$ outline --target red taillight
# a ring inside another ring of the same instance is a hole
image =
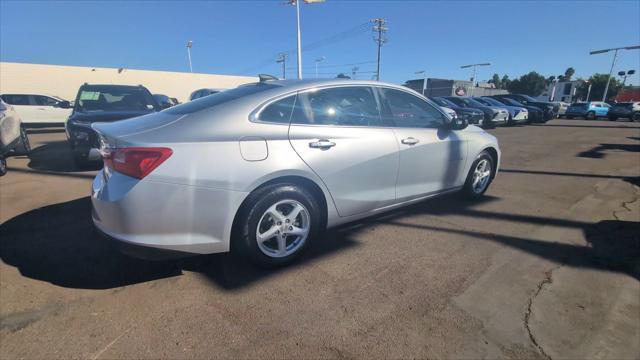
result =
[[[168,148],[147,147],[132,147],[130,148],[119,148],[107,152],[103,152],[103,158],[105,165],[116,171],[135,178],[142,179],[150,173],[168,158],[172,155],[172,150]]]

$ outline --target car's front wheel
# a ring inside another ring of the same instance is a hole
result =
[[[18,155],[24,155],[29,156],[31,152],[31,148],[28,136],[26,131],[24,127],[20,127],[20,141],[18,145],[15,150],[15,154]]]
[[[7,164],[6,159],[4,156],[0,155],[0,176],[4,176],[7,172]]]
[[[640,121],[640,112],[637,112],[635,113],[631,116],[631,121]]]
[[[477,157],[473,163],[468,174],[465,184],[462,191],[467,196],[473,198],[482,196],[488,188],[494,176],[494,160],[487,151],[482,151]]]
[[[302,187],[294,184],[276,184],[260,189],[250,195],[239,215],[234,242],[240,251],[246,255],[255,263],[266,266],[275,266],[284,265],[293,261],[304,251],[320,230],[321,223],[321,209],[316,199],[309,191]]]
[[[588,120],[594,120],[596,119],[596,115],[595,112],[591,111],[587,113],[586,118]]]

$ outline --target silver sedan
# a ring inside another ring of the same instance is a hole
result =
[[[350,222],[446,193],[461,191],[470,197],[482,196],[498,171],[500,151],[495,137],[459,118],[451,118],[430,100],[404,87],[380,82],[335,79],[331,80],[263,81],[212,95],[159,112],[128,120],[92,125],[99,135],[100,149],[105,165],[94,180],[92,189],[93,221],[102,233],[123,243],[151,250],[167,250],[196,254],[205,254],[238,250],[260,264],[279,265],[292,261],[317,238],[322,229]]]

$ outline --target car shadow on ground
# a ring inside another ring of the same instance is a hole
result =
[[[62,140],[58,141],[53,141],[46,143],[33,149],[30,155],[30,161],[27,166],[37,172],[68,172],[91,171],[99,170],[102,166],[101,162],[92,163],[85,167],[79,168],[75,165],[69,144],[66,140]]]
[[[183,270],[200,272],[218,286],[225,289],[235,289],[282,271],[292,271],[298,266],[315,259],[357,245],[349,236],[349,231],[334,232],[330,231],[323,235],[323,239],[310,249],[299,262],[285,268],[265,269],[252,266],[239,257],[229,254],[219,254],[161,261],[149,261],[126,256],[119,251],[113,243],[105,239],[96,231],[90,218],[91,206],[89,196],[68,202],[48,206],[25,213],[7,221],[0,226],[0,257],[4,263],[16,267],[23,276],[69,288],[96,289],[108,289],[181,275]]]
[[[237,290],[278,273],[295,271],[301,266],[322,258],[361,245],[353,239],[356,233],[375,223],[384,223],[392,226],[417,228],[432,232],[452,233],[502,244],[565,265],[626,273],[640,280],[640,222],[605,220],[595,224],[571,220],[499,213],[473,208],[480,203],[499,200],[493,197],[487,197],[479,202],[469,202],[457,196],[446,196],[333,230],[325,232],[301,259],[289,266],[281,268],[259,268],[232,254],[216,254],[176,260],[154,261],[141,260],[121,254],[110,242],[103,239],[94,228],[90,217],[91,205],[88,197],[37,209],[15,217],[0,226],[0,256],[3,262],[17,268],[23,276],[65,287],[89,289],[108,289],[181,275],[184,270],[201,273],[215,286],[228,291]],[[418,214],[435,216],[452,214],[484,219],[578,228],[583,230],[589,246],[547,241],[453,228],[415,224],[405,221]]]

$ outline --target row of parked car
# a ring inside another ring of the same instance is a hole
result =
[[[429,98],[447,111],[453,111],[457,116],[466,118],[469,123],[478,125],[484,128],[492,128],[496,126],[537,123],[543,123],[558,116],[559,105],[547,102],[542,102],[523,94],[502,94],[498,95],[477,97],[464,97],[454,96],[432,97]]]
[[[607,118],[612,121],[623,118],[629,119],[632,121],[640,121],[640,102],[630,102],[616,103],[612,105],[605,102],[596,101],[592,102],[580,102],[569,105],[563,115],[568,119],[578,118],[581,117],[590,120],[600,117]]]

